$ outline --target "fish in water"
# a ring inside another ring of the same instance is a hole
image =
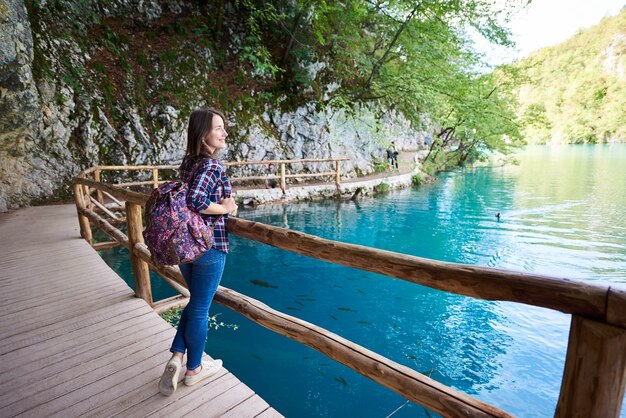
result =
[[[428,377],[431,377],[433,373],[437,373],[439,371],[437,370],[433,368],[433,369],[422,371],[420,371],[418,372]]]
[[[254,279],[255,280],[251,280],[251,283],[258,286],[269,288],[277,289],[279,287],[274,285],[273,285],[265,281]]]
[[[341,377],[335,377],[335,380],[345,386],[349,385],[348,384],[346,380]]]
[[[355,312],[357,311],[350,308],[344,307],[339,307],[338,310],[344,311]]]

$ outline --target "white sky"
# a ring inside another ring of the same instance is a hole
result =
[[[513,39],[516,43],[516,48],[507,50],[501,49],[494,50],[493,46],[485,48],[480,41],[477,45],[478,50],[487,51],[487,59],[493,64],[498,64],[522,58],[543,47],[557,45],[573,35],[579,30],[596,25],[604,17],[617,15],[626,4],[626,0],[533,0],[530,6],[520,12],[512,18],[508,26],[512,30]]]

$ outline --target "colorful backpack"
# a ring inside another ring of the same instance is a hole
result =
[[[153,190],[146,204],[145,211],[146,227],[143,232],[144,240],[150,251],[154,262],[160,265],[176,265],[193,262],[211,249],[211,238],[215,224],[219,218],[209,228],[200,214],[189,209],[186,200],[188,189],[187,182],[176,180],[164,184]]]

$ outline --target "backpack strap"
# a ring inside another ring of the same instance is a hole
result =
[[[188,185],[190,180],[192,180],[197,170],[204,161],[204,159],[200,159],[194,166],[192,170],[190,172],[187,180],[185,180]],[[210,226],[211,231],[213,231],[217,223],[224,215],[208,215],[211,216],[217,216],[215,220]],[[220,176],[220,180],[222,188],[222,194],[223,198],[226,198],[226,190],[224,182]],[[213,191],[209,191],[210,194]]]

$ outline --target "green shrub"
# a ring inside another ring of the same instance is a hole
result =
[[[136,59],[140,66],[141,65],[143,67],[147,67],[149,63],[148,59],[145,55],[141,53],[137,53],[136,55]]]
[[[415,186],[420,186],[424,184],[424,178],[419,174],[414,174],[411,179],[412,179],[412,184]]]
[[[97,72],[101,73],[101,74],[105,75],[107,74],[107,70],[105,66],[102,62],[98,61],[93,61],[92,64],[93,69]]]
[[[381,173],[387,171],[388,165],[386,160],[383,160],[375,158],[371,161],[374,167],[374,171],[376,174]]]
[[[159,315],[167,322],[172,326],[176,328],[178,325],[183,308],[181,307],[177,308],[171,309]],[[217,320],[218,314],[208,318],[209,329],[214,329],[216,330],[222,327],[231,328],[235,330],[239,329],[237,324],[227,324]]]
[[[382,182],[381,183],[373,187],[375,193],[385,193],[389,191],[390,189],[390,188],[389,184]]]

